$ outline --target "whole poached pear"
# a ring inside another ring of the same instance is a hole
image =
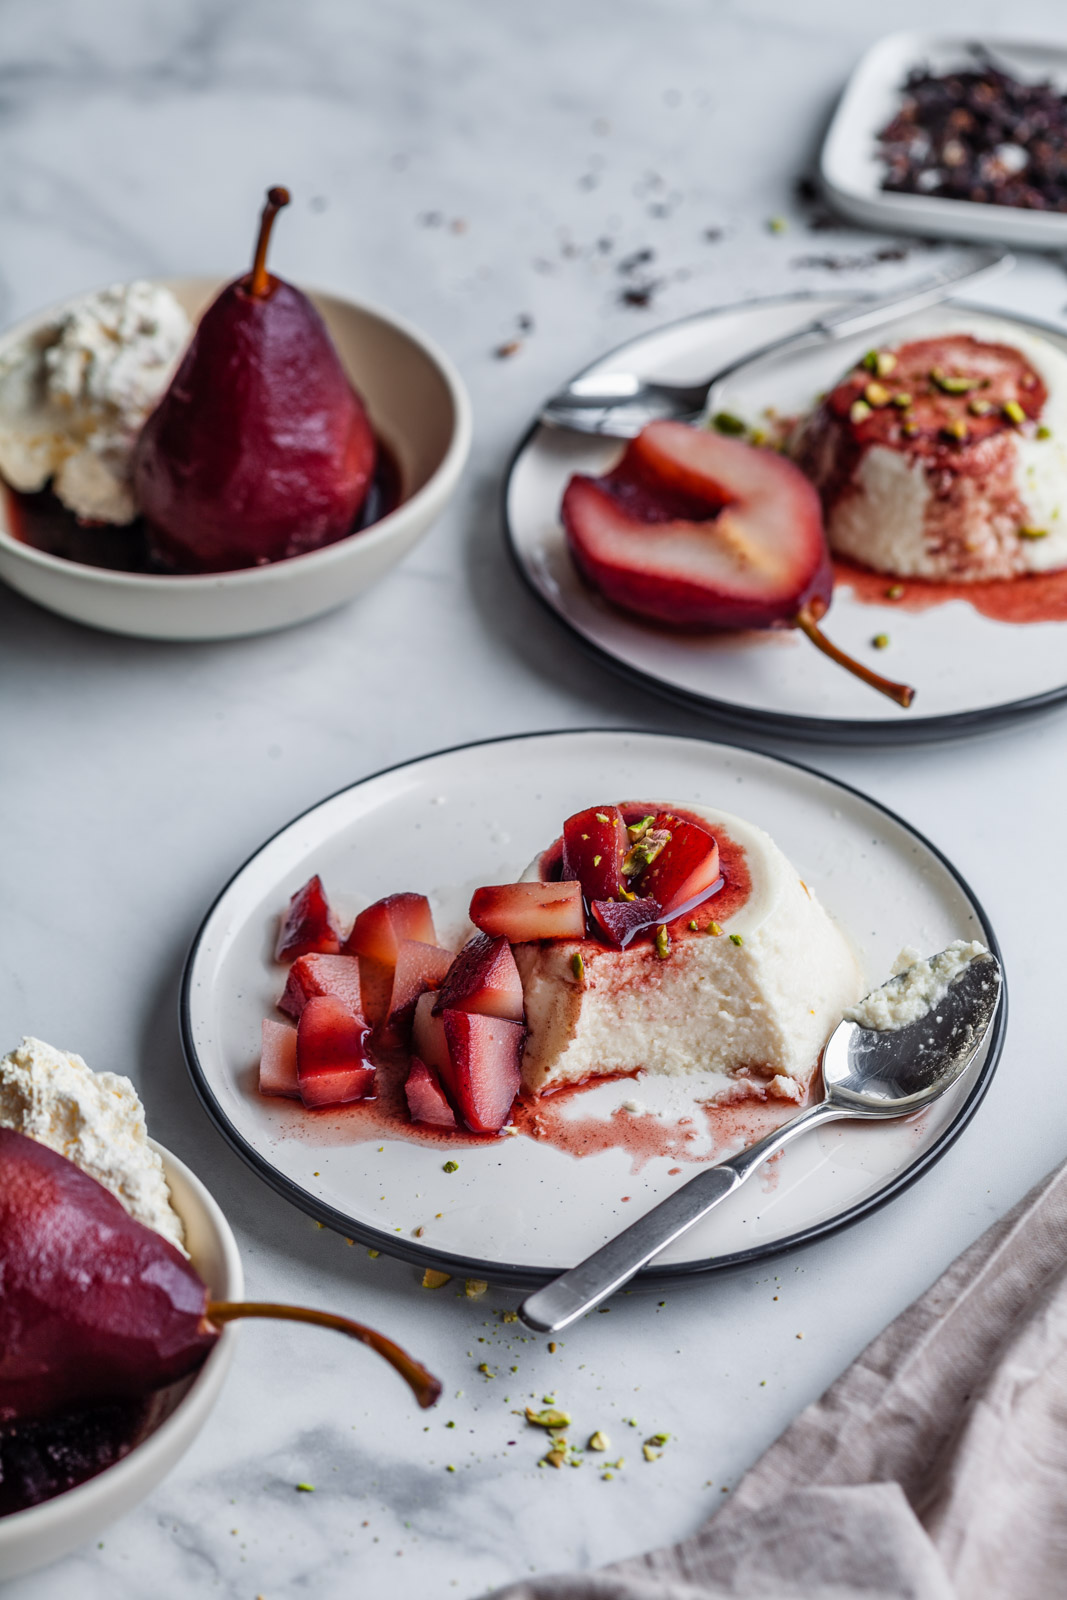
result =
[[[363,404],[349,380],[318,311],[300,290],[266,271],[266,257],[274,216],[290,199],[287,189],[271,188],[263,212],[252,271],[228,284],[204,314],[171,384],[142,429],[134,454],[134,491],[161,557],[186,572],[224,571],[269,563],[317,549],[349,534],[371,484],[377,461],[377,443]]]
[[[439,1382],[390,1339],[347,1318],[305,1308],[254,1302],[214,1302],[191,1262],[158,1233],[131,1217],[117,1198],[68,1159],[26,1135],[0,1127],[0,1425],[32,1422],[86,1406],[145,1396],[197,1371],[212,1349],[225,1322],[250,1317],[310,1322],[342,1332],[378,1351],[409,1384],[420,1406],[432,1406],[441,1391]]]

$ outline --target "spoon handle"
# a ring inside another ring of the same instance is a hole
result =
[[[701,1171],[606,1245],[526,1299],[518,1310],[525,1324],[539,1332],[557,1332],[579,1318],[628,1281],[645,1264],[707,1214],[738,1187],[759,1166],[801,1132],[845,1114],[824,1099],[799,1114],[735,1156]]]

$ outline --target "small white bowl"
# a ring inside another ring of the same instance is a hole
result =
[[[38,1506],[0,1518],[0,1582],[42,1568],[92,1538],[147,1496],[174,1466],[202,1428],[217,1399],[232,1356],[237,1329],[230,1323],[170,1414],[130,1454],[92,1479]],[[243,1271],[236,1241],[221,1210],[198,1178],[179,1160],[153,1141],[162,1158],[173,1202],[184,1224],[191,1260],[216,1300],[240,1300],[244,1292]]]
[[[0,579],[44,607],[91,626],[132,636],[173,640],[223,639],[265,632],[299,623],[346,603],[373,584],[414,546],[441,512],[454,491],[469,451],[471,435],[470,405],[463,382],[447,357],[405,321],[345,298],[308,291],[328,327],[345,368],[366,402],[374,425],[399,462],[404,498],[396,509],[365,530],[314,552],[264,566],[201,576],[145,575],[92,567],[38,551],[14,536],[4,496],[0,496]],[[227,280],[181,278],[157,280],[173,292],[195,322]],[[0,335],[0,354],[55,317],[64,306],[53,306]]]

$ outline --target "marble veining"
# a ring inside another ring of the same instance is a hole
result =
[[[365,1351],[282,1327],[246,1327],[219,1408],[189,1455],[154,1495],[92,1547],[4,1589],[11,1600],[139,1600],[147,1593],[227,1597],[480,1595],[522,1573],[597,1564],[689,1532],[795,1413],[968,1242],[1061,1155],[1067,1091],[1046,988],[1062,917],[1058,899],[1033,896],[1063,825],[1064,713],[936,750],[783,750],[875,792],[952,853],[1001,932],[1013,991],[1012,1035],[987,1106],[931,1176],[858,1228],[773,1266],[655,1296],[625,1295],[562,1339],[556,1352],[503,1318],[515,1297],[420,1289],[415,1272],[321,1231],[259,1183],[210,1128],[185,1075],[175,1027],[177,979],[191,936],[218,887],[263,838],[321,796],[378,767],[466,740],[526,729],[603,724],[720,731],[620,682],[587,660],[519,585],[501,546],[497,495],[508,453],[539,398],[571,371],[638,330],[717,302],[828,285],[887,286],[915,272],[937,252],[830,224],[795,190],[849,67],[887,18],[843,0],[659,0],[542,1],[414,0],[191,0],[180,6],[121,0],[5,0],[0,76],[0,321],[81,289],[142,275],[241,269],[264,186],[285,181],[296,198],[278,231],[276,268],[287,277],[379,301],[420,322],[456,359],[473,393],[477,437],[469,475],[447,518],[377,590],[330,618],[273,638],[191,648],[93,635],[0,589],[0,806],[5,914],[0,921],[0,1047],[29,1031],[138,1080],[154,1132],[204,1177],[238,1230],[252,1295],[304,1299],[377,1322],[443,1375],[447,1397],[426,1417]],[[608,1431],[616,1473],[537,1467],[544,1443],[513,1412],[553,1391],[575,1416],[574,1434]],[[1066,326],[1067,279],[1058,260],[1029,256],[987,298]],[[970,34],[1006,26],[994,0],[943,0],[936,24]],[[1056,0],[1029,0],[1019,31],[1057,37],[1063,24]],[[892,26],[926,26],[930,7],[900,0]],[[640,1441],[659,1430],[672,1436],[658,1462],[643,1462]]]

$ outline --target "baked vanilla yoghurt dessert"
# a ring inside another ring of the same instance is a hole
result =
[[[148,1142],[144,1109],[130,1079],[116,1074],[92,1071],[81,1057],[59,1050],[35,1038],[26,1036],[19,1047],[0,1059],[0,1126],[32,1138],[69,1160],[113,1194],[133,1218],[157,1232],[186,1255],[182,1222],[173,1206],[160,1155]]]
[[[865,990],[863,973],[849,942],[773,840],[761,829],[727,812],[691,806],[621,807],[627,846],[622,882],[637,890],[637,898],[620,904],[638,912],[643,898],[663,889],[671,848],[684,838],[692,859],[702,836],[717,847],[717,886],[690,907],[660,891],[660,914],[622,949],[595,937],[516,944],[514,954],[522,981],[528,1032],[522,1059],[524,1089],[536,1094],[601,1076],[635,1072],[675,1075],[726,1074],[737,1086],[724,1097],[755,1092],[793,1101],[803,1100],[828,1036]],[[546,882],[582,869],[568,845],[571,818],[562,841],[539,857],[525,873],[525,881]],[[626,870],[643,839],[669,835],[643,871],[628,877]],[[612,808],[579,816],[609,816]]]
[[[84,521],[126,525],[138,515],[131,482],[133,449],[142,425],[169,384],[192,330],[184,310],[168,290],[141,280],[84,297],[68,306],[50,323],[38,328],[0,356],[0,473],[13,490],[36,493],[51,483],[60,502]]]
[[[828,540],[834,552],[887,575],[960,583],[1006,578],[1067,568],[1067,356],[1049,342],[1009,324],[983,320],[980,338],[962,322],[868,352],[800,425],[790,451],[821,494]]]

